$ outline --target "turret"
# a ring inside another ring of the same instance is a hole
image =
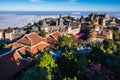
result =
[[[49,32],[49,28],[48,25],[47,25],[45,20],[43,20],[43,24],[42,25],[41,30],[46,30],[44,31]]]
[[[106,26],[105,19],[102,19],[102,26]]]
[[[42,25],[42,27],[47,27],[48,25],[47,26],[46,22],[44,18]]]
[[[63,26],[63,20],[61,16],[61,14],[60,14],[58,22],[58,25]]]
[[[83,16],[81,16],[80,21],[82,23],[84,23],[84,19],[85,20]]]
[[[105,18],[109,18],[109,15],[105,13]]]

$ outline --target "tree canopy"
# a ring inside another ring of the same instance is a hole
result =
[[[38,66],[34,66],[34,67],[28,69],[24,72],[23,72],[21,80],[48,80],[48,72],[42,69]]]
[[[41,30],[38,34],[39,36],[44,37],[46,36],[47,32],[45,30]]]
[[[72,44],[74,41],[74,36],[72,35],[68,35],[70,36],[63,35],[60,40],[60,46],[63,46]]]
[[[52,71],[56,66],[57,68],[57,64],[55,64],[55,62],[51,56],[49,54],[45,53],[41,59],[40,62],[39,66],[44,69],[48,71],[48,72],[52,72]]]

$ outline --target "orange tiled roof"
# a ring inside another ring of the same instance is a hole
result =
[[[20,43],[19,44],[27,45],[30,46],[31,44],[30,40],[26,37],[24,37],[16,42]]]
[[[4,32],[4,30],[0,29],[0,32]]]
[[[33,45],[34,45],[40,42],[41,40],[42,42],[42,38],[40,37],[35,33],[31,33],[31,34],[26,35],[30,40],[32,44]]]
[[[25,60],[23,60],[19,54],[15,51],[13,52],[12,52],[1,57],[0,58],[0,69],[2,73],[0,73],[0,80],[7,80],[8,79],[17,73],[24,68],[29,65],[29,62]]]
[[[40,51],[41,51],[49,45],[50,44],[48,44],[44,42],[39,42],[41,43],[36,44],[38,45],[32,46],[32,53],[33,55]]]
[[[26,35],[21,39],[17,41],[19,44],[28,45],[28,46],[33,45],[35,45],[42,41],[47,43],[48,41],[49,43],[48,38],[49,37],[44,38],[38,37],[40,36],[35,33],[31,33],[27,35]],[[50,35],[54,38],[54,39],[58,41],[58,40],[60,36],[59,32],[55,32]]]
[[[42,50],[48,46],[49,44],[42,42],[40,44],[36,46],[39,50]]]
[[[114,32],[111,30],[109,30],[108,33],[111,34]]]
[[[50,37],[47,37],[47,39],[48,43],[52,44],[56,44],[57,42],[57,40],[52,37],[48,36]]]
[[[20,48],[16,51],[19,51],[17,52],[23,55],[25,55],[27,51],[28,52],[31,52],[31,50],[33,55],[42,50],[49,45],[48,44],[48,43],[52,44],[56,44],[57,43],[60,36],[59,32],[56,32],[50,35],[53,35],[45,38],[43,38],[39,37],[36,33],[33,33],[26,35],[21,39],[16,42],[17,43],[12,44],[12,45],[11,49]],[[25,46],[27,47],[22,47]]]
[[[35,33],[31,33],[29,34],[24,36],[22,39],[18,40],[18,43],[21,44],[31,46],[29,45],[34,45],[42,41],[43,39],[44,41],[46,40],[40,37]]]
[[[59,39],[60,35],[61,34],[57,31],[51,34],[57,41]]]
[[[30,47],[26,46],[25,47],[21,47],[21,48],[17,50],[17,52],[23,55],[26,55],[26,53],[30,52]]]
[[[101,35],[97,35],[97,39],[98,38],[106,39],[106,36]]]
[[[48,38],[47,36],[46,38],[42,38],[41,42],[42,41],[48,43],[47,37]]]
[[[19,43],[15,42],[16,43],[12,43],[10,46],[11,51],[12,50],[20,47]]]

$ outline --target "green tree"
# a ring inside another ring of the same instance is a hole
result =
[[[38,34],[40,36],[45,37],[47,33],[45,30],[41,30]]]
[[[113,37],[114,41],[120,41],[120,33],[115,31],[113,33]]]
[[[115,80],[119,80],[120,78],[119,73],[120,75],[120,68],[117,67],[120,67],[120,56],[113,55],[109,54],[104,54],[104,53],[100,48],[94,47],[90,53],[89,57],[90,57],[91,62],[98,63],[99,63],[103,66],[104,66],[108,68],[112,70],[111,71],[115,74],[112,76],[115,76]]]
[[[57,65],[53,59],[49,54],[45,53],[44,54],[43,56],[40,60],[40,64],[39,65],[42,69],[46,70],[49,74],[48,78],[49,80],[53,79],[54,74],[53,76],[52,74],[53,70],[56,70],[54,69],[58,66]]]
[[[63,47],[63,46],[72,44],[74,41],[74,36],[72,35],[63,35],[60,40],[60,46]]]
[[[62,80],[77,80],[77,77],[75,77],[72,79],[68,77],[69,78],[65,78]]]
[[[1,45],[0,43],[0,54],[2,54],[10,50],[10,46],[6,44],[2,43]]]
[[[101,43],[100,49],[103,50],[104,53],[107,53],[112,54],[116,52],[117,50],[117,46],[114,42],[113,40],[105,40],[104,40],[102,45]]]
[[[69,80],[67,79],[69,77],[72,78],[77,75],[78,68],[77,61],[76,53],[77,55],[76,50],[77,50],[75,46],[71,46],[70,48],[69,46],[69,50],[65,50],[67,51],[63,52],[61,56],[59,56],[57,62],[59,66],[58,66],[61,72],[63,78],[67,77],[66,79]]]
[[[42,69],[38,66],[34,66],[36,67],[29,68],[24,72],[22,74],[21,80],[48,80],[48,72]]]
[[[53,72],[51,71],[57,67],[57,65],[53,59],[49,54],[45,53],[41,59],[40,62],[39,66],[44,69],[48,71],[49,72]]]

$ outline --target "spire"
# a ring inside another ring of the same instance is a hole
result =
[[[45,20],[44,18],[42,25],[42,27],[46,27],[47,25]]]
[[[61,14],[59,16],[59,21],[58,25],[63,26],[63,20]]]

